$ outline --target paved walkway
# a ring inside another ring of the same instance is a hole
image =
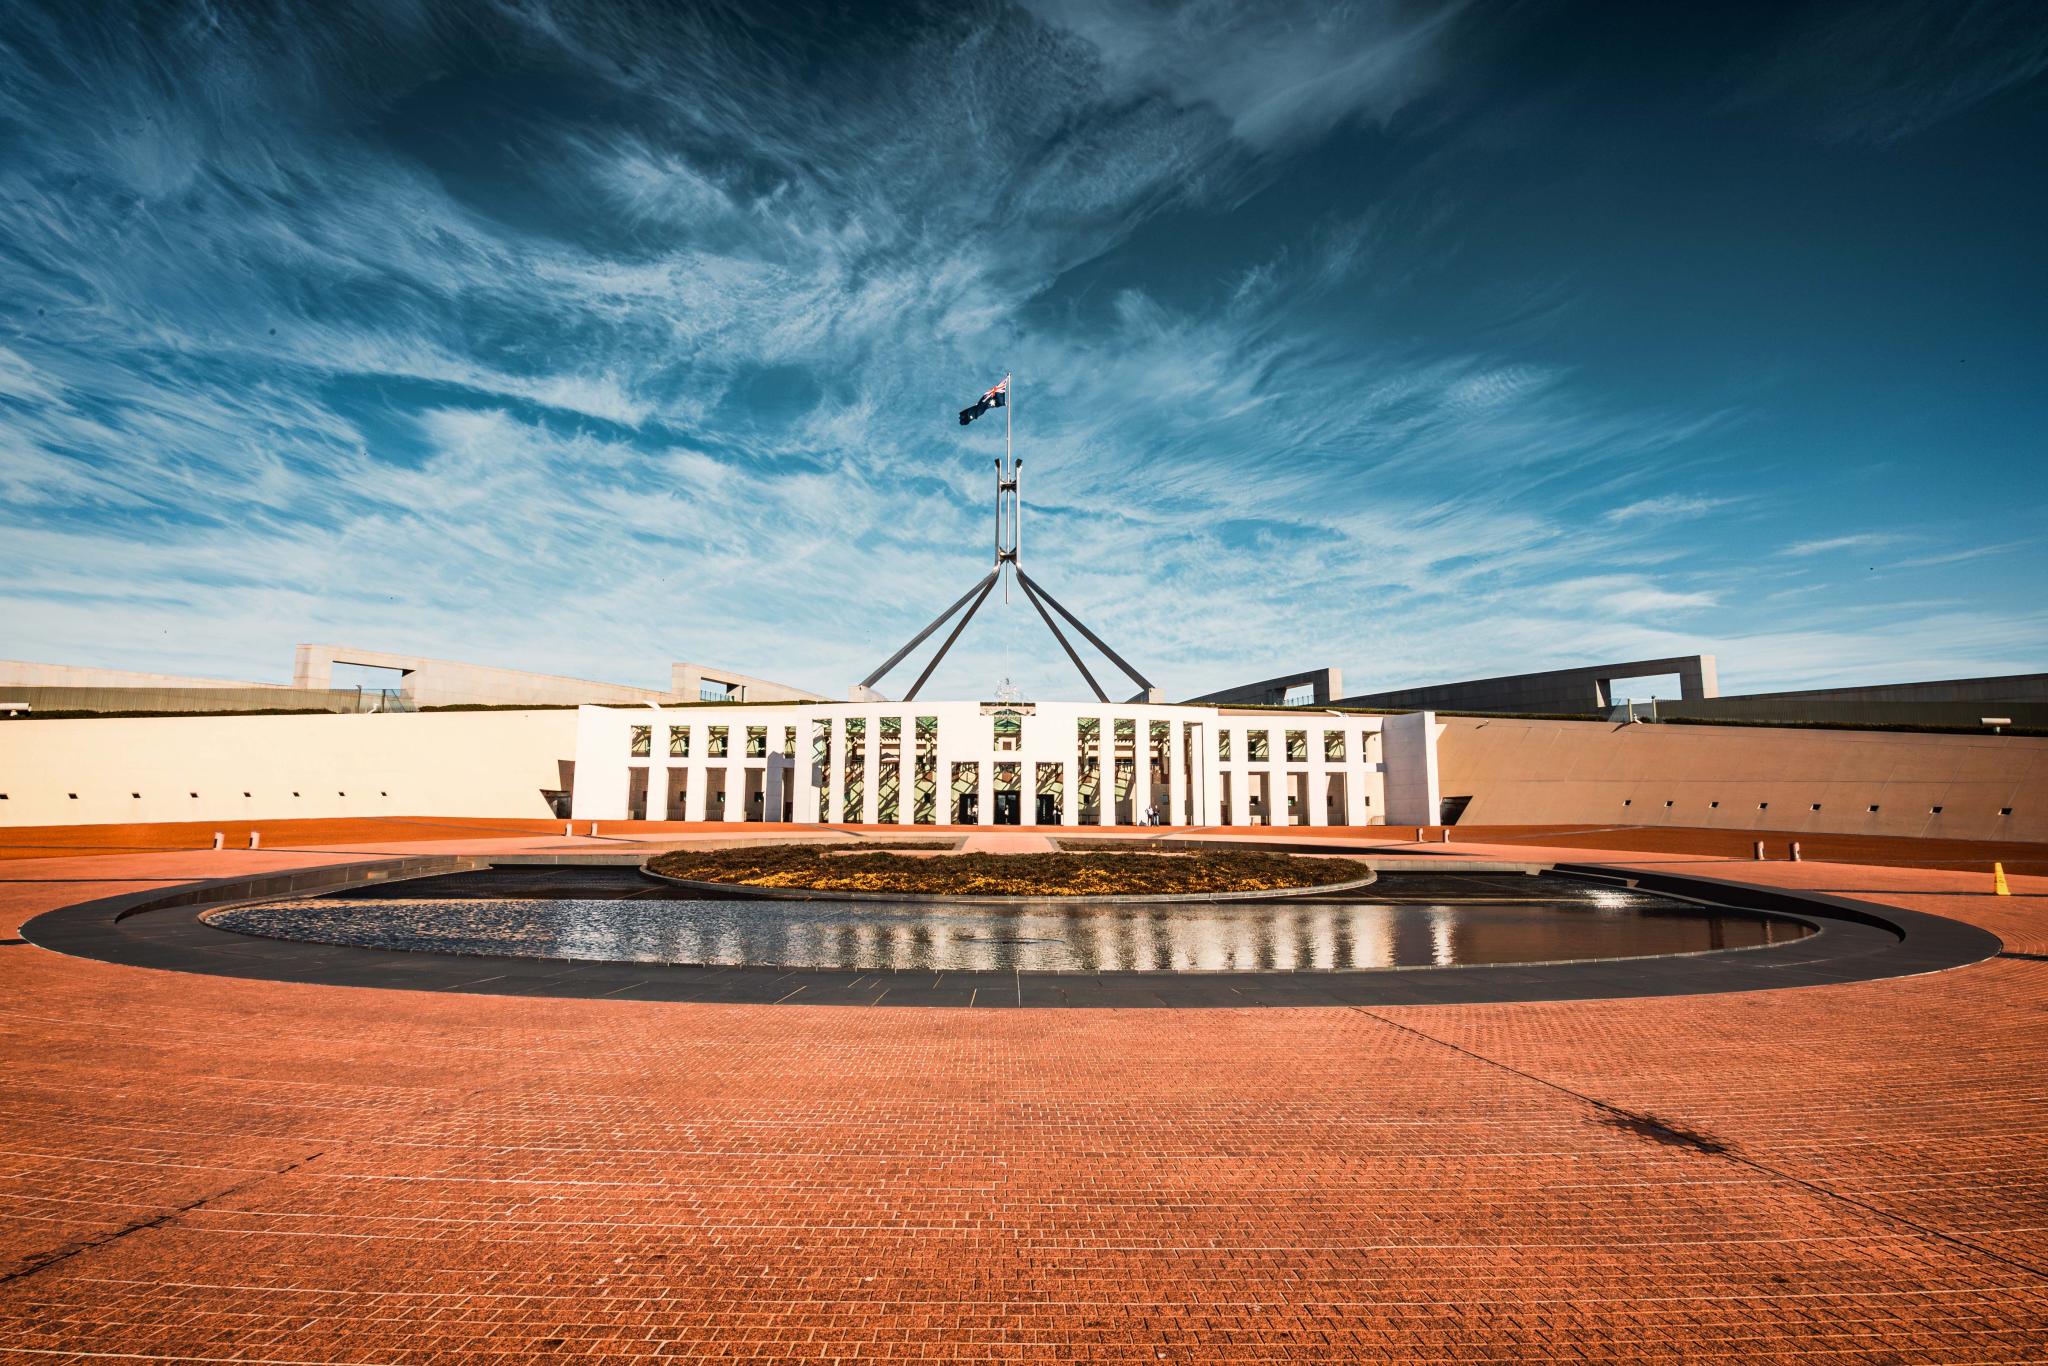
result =
[[[1849,986],[1656,1000],[1321,1010],[1005,1012],[721,1006],[440,995],[192,977],[0,947],[0,1351],[36,1358],[354,1362],[680,1357],[1017,1361],[2043,1361],[2048,1341],[2048,879],[2018,877],[2004,899],[1974,870],[1726,860],[1702,870],[1883,900],[1984,925],[2005,939],[2006,955],[1965,969]],[[365,856],[339,847],[328,853],[175,851],[24,859],[0,867],[0,939],[52,905],[188,878]],[[406,842],[404,850],[567,846],[555,837]],[[1545,851],[1521,839],[1452,851]]]

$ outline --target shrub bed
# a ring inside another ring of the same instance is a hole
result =
[[[691,880],[790,889],[943,895],[1070,897],[1219,893],[1321,886],[1368,877],[1365,865],[1347,860],[1224,849],[1165,854],[1133,852],[1068,852],[1033,854],[969,854],[917,859],[869,846],[841,845],[780,845],[720,850],[676,851],[656,857],[647,866],[656,873]]]

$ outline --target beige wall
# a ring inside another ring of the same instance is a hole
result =
[[[1675,825],[1973,839],[2048,840],[2048,740],[2008,736],[1931,734],[1447,717],[1439,748],[1443,797],[1472,796],[1463,824]]]
[[[0,826],[377,815],[513,817],[551,816],[543,791],[565,787],[575,751],[576,712],[563,711],[0,721]]]

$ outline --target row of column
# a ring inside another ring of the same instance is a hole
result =
[[[1168,719],[1166,780],[1154,778],[1150,722],[1142,717],[1134,719],[1132,819],[1156,804],[1165,823],[1222,824],[1225,816],[1222,775],[1230,775],[1229,824],[1250,825],[1253,780],[1262,775],[1267,784],[1261,817],[1269,824],[1328,825],[1330,781],[1344,777],[1344,823],[1365,824],[1373,814],[1369,778],[1380,766],[1365,759],[1365,731],[1345,731],[1346,760],[1327,760],[1320,729],[1310,729],[1306,763],[1285,760],[1285,727],[1234,725],[1221,728],[1230,738],[1231,761],[1214,759],[1215,738],[1207,724]],[[797,726],[795,759],[773,752],[781,728],[770,728],[771,753],[765,758],[666,759],[658,753],[647,758],[647,816],[667,818],[670,780],[677,769],[685,773],[684,820],[701,821],[708,817],[708,774],[723,772],[726,797],[721,817],[728,822],[749,820],[748,774],[762,775],[762,819],[780,821],[786,792],[793,790],[795,820],[816,820],[820,795],[827,798],[826,820],[844,821],[848,747],[845,716],[829,723],[831,758],[822,790],[814,775],[812,759],[816,722]],[[995,824],[994,777],[997,763],[1017,763],[1022,820],[1035,824],[1038,766],[1058,762],[1061,775],[1060,824],[1081,826],[1077,720],[1071,738],[1061,736],[1063,758],[1036,758],[1030,745],[1012,757],[989,757],[985,746],[958,744],[941,723],[936,749],[935,818],[939,824],[955,824],[954,765],[971,764],[976,771],[977,825]],[[1097,826],[1119,826],[1115,788],[1116,715],[1093,717],[1097,724]],[[885,770],[878,717],[869,715],[862,745],[860,823],[879,824],[880,780]],[[893,764],[898,788],[895,825],[915,824],[916,715],[905,715]],[[1247,732],[1265,730],[1273,737],[1270,750],[1281,758],[1253,763],[1245,760]],[[1297,776],[1305,778],[1305,808],[1290,818],[1287,802]],[[666,729],[655,728],[655,748],[666,748]]]
[[[699,822],[714,818],[708,813],[711,772],[722,773],[725,799],[722,811],[716,818],[729,822],[749,821],[748,777],[756,772],[762,776],[762,820],[780,821],[792,761],[776,753],[764,758],[735,758],[713,762],[651,758],[647,762],[646,818],[651,820],[678,819]],[[684,774],[683,809],[679,817],[670,815],[669,804],[671,780],[676,773]]]
[[[1079,720],[1094,719],[1098,722],[1098,825],[1116,825],[1114,716],[1074,719],[1073,756],[1054,760],[1034,757],[1032,745],[1019,750],[1014,758],[988,756],[984,746],[957,744],[946,724],[939,725],[935,759],[935,818],[940,825],[956,823],[953,777],[955,765],[970,764],[976,769],[977,825],[995,824],[994,776],[997,763],[1016,763],[1019,768],[1019,795],[1027,818],[1035,816],[1039,764],[1058,762],[1061,770],[1060,823],[1071,827],[1082,824],[1077,780]],[[799,738],[794,774],[795,808],[799,820],[815,819],[821,795],[825,798],[827,823],[844,822],[848,751],[846,717],[833,717],[829,723],[829,758],[822,787],[813,772],[816,733],[827,728],[815,722]],[[1162,822],[1181,821],[1189,797],[1184,722],[1168,721],[1167,781],[1156,781],[1152,772],[1149,721],[1135,721],[1133,817],[1150,805],[1159,805]],[[883,771],[880,718],[869,714],[862,743],[860,824],[879,824],[880,781]],[[915,824],[915,715],[901,717],[896,768],[898,791],[895,825]]]
[[[1329,761],[1323,741],[1325,731],[1333,728],[1240,724],[1219,727],[1230,739],[1231,761],[1214,760],[1215,779],[1205,797],[1205,823],[1222,824],[1222,775],[1230,775],[1229,813],[1231,825],[1250,825],[1253,780],[1262,774],[1266,779],[1266,797],[1260,815],[1268,825],[1296,824],[1319,827],[1329,825],[1329,796],[1331,779],[1344,778],[1344,824],[1364,825],[1373,817],[1368,779],[1379,767],[1366,759],[1367,730],[1344,730],[1346,759]],[[1305,730],[1308,743],[1305,762],[1290,763],[1285,757],[1285,736],[1288,729]],[[1247,759],[1249,733],[1264,732],[1268,737],[1269,759],[1255,763]],[[1306,778],[1303,810],[1291,817],[1287,807],[1296,775]]]

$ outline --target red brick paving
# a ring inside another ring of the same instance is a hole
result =
[[[968,1012],[559,1001],[285,986],[117,967],[0,946],[0,1350],[30,1358],[332,1362],[678,1358],[1031,1361],[2044,1361],[2048,1346],[2048,961],[2009,957],[1926,977],[1840,987],[1656,1000],[1353,1010]],[[1711,874],[1845,890],[1987,925],[2017,953],[2048,954],[2048,879],[2015,878],[2016,897],[1992,898],[1975,872],[1729,861],[1700,863]],[[320,859],[269,851],[156,853],[12,862],[0,884],[0,930],[44,908],[162,879]]]

